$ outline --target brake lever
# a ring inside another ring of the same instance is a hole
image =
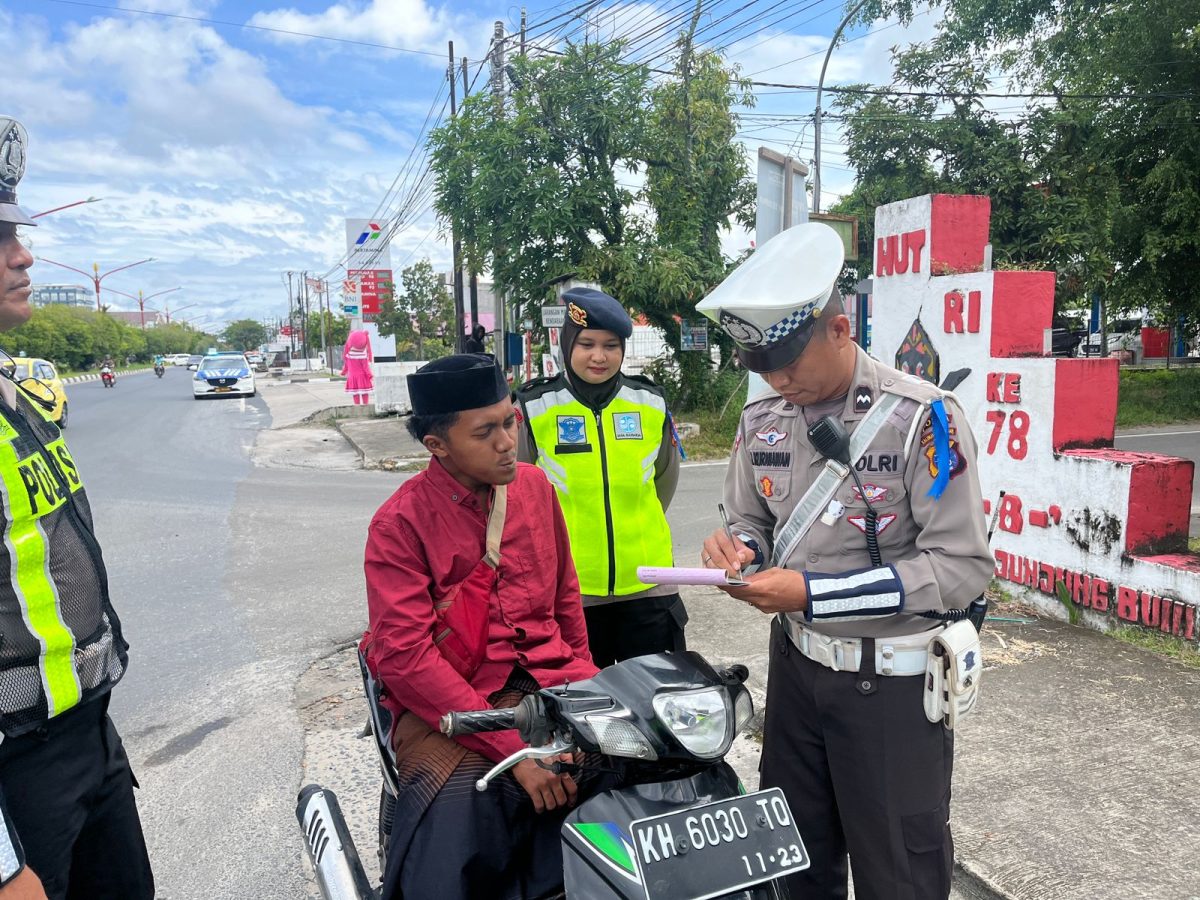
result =
[[[575,751],[575,744],[559,738],[549,745],[538,747],[527,747],[511,755],[497,764],[475,783],[476,790],[480,792],[486,791],[492,780],[527,759],[540,760]]]

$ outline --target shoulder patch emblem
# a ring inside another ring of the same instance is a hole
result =
[[[762,496],[766,498],[772,497],[774,484],[771,478],[767,476],[763,476],[758,481],[759,490]]]
[[[873,393],[869,386],[863,385],[859,385],[854,392],[854,411],[857,413],[865,413],[873,406]]]
[[[779,432],[773,426],[767,431],[756,432],[755,437],[760,441],[766,443],[769,447],[773,447],[778,443],[786,439],[789,432]]]

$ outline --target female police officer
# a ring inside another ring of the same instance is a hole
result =
[[[633,323],[616,299],[594,288],[577,287],[564,292],[568,315],[560,337],[565,371],[556,377],[531,381],[515,395],[525,422],[520,431],[519,459],[540,465],[556,488],[569,530],[573,558],[578,571],[591,653],[598,666],[649,653],[685,649],[684,629],[688,617],[679,594],[664,585],[648,588],[636,579],[636,567],[672,565],[671,537],[665,514],[677,484],[679,461],[674,431],[662,390],[646,377],[622,375],[620,369]]]
[[[926,712],[925,686],[931,641],[943,640],[944,622],[928,616],[966,605],[986,586],[993,568],[982,510],[974,439],[957,402],[938,388],[874,360],[853,343],[835,286],[844,261],[841,239],[824,224],[803,224],[773,237],[698,306],[732,337],[743,365],[761,374],[776,394],[749,403],[744,411],[724,489],[734,540],[720,530],[705,540],[702,560],[707,567],[748,571],[749,586],[727,592],[764,612],[781,614],[773,626],[761,782],[784,790],[813,860],[811,868],[788,879],[793,896],[823,900],[847,896],[847,852],[853,869],[856,895],[877,900],[933,900],[948,897],[953,857],[948,821],[953,742],[937,711]],[[826,433],[850,432],[850,462],[859,475],[827,463],[807,436],[808,429],[828,416]],[[978,651],[960,654],[977,681]]]

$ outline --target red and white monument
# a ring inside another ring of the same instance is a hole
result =
[[[999,515],[993,543],[997,578],[1009,590],[1058,615],[1064,612],[1057,595],[1059,582],[1090,626],[1105,630],[1115,624],[1139,626],[1196,642],[1200,579],[1200,558],[1186,552],[1194,471],[1192,461],[1113,449],[1118,383],[1118,359],[1062,359],[1048,356],[1054,301],[1054,276],[1052,272],[984,270],[990,218],[990,199],[976,196],[929,195],[879,207],[877,213],[871,352],[880,359],[937,382],[956,369],[972,370],[956,390],[978,441],[984,512]]]

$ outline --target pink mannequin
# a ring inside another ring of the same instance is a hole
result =
[[[370,401],[369,395],[373,389],[373,378],[371,366],[373,358],[369,335],[366,331],[356,330],[350,332],[344,347],[344,363],[340,373],[347,377],[345,390],[352,396],[354,405],[367,405]]]

